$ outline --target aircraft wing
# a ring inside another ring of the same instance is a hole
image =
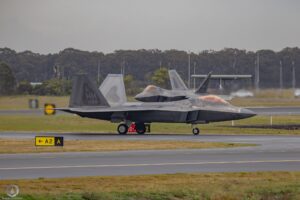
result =
[[[183,105],[179,106],[173,105],[172,104],[168,105],[157,106],[153,106],[148,103],[148,106],[144,106],[138,103],[136,104],[132,104],[119,106],[113,107],[94,107],[96,106],[91,107],[87,106],[88,107],[68,108],[55,108],[55,110],[66,111],[64,112],[75,113],[101,113],[120,112],[133,112],[152,111],[181,111],[183,112],[195,110],[193,108],[187,109],[187,107]]]
[[[239,112],[240,109],[233,107],[222,106],[208,105],[199,107],[197,106],[191,106],[188,102],[190,101],[183,100],[181,101],[177,101],[176,103],[172,102],[161,102],[160,104],[156,103],[150,103],[132,102],[124,104],[120,106],[111,107],[101,106],[85,106],[77,107],[59,108],[55,108],[55,110],[58,110],[73,113],[99,113],[122,112],[132,112],[155,111],[176,111],[181,112],[196,111],[229,112]]]
[[[246,108],[254,112],[258,115],[267,115],[271,116],[276,115],[300,115],[300,107],[279,107],[273,106],[275,107],[250,107]]]

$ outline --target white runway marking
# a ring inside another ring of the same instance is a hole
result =
[[[218,164],[245,164],[266,163],[293,163],[300,162],[300,160],[255,160],[253,161],[217,161],[201,162],[197,162],[167,163],[147,163],[127,164],[122,164],[92,165],[72,165],[52,166],[42,166],[22,167],[14,167],[0,168],[0,170],[22,170],[41,169],[55,169],[76,168],[94,168],[115,167],[137,167],[158,166],[166,166],[187,165],[197,165]]]

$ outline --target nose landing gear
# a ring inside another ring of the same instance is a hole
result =
[[[192,133],[195,135],[199,135],[200,131],[200,129],[196,127],[192,129]]]

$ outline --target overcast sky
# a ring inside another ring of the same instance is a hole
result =
[[[272,49],[277,51],[288,46],[293,47],[300,46],[300,1],[296,0],[174,0],[50,0],[0,0],[0,47],[8,47],[20,51],[29,50],[39,53],[55,53],[69,47],[92,51],[112,52],[119,49],[159,49],[163,50],[170,49],[189,50],[195,52],[212,49],[219,50],[226,47],[250,50],[265,49]]]

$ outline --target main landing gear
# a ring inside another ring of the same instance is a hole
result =
[[[126,123],[122,123],[118,126],[117,130],[120,135],[126,135],[128,132],[130,124],[128,126]],[[146,127],[144,123],[138,122],[139,123],[135,123],[135,129],[137,133],[141,135],[145,133],[146,131]]]
[[[136,132],[141,135],[145,133],[146,131],[146,127],[144,123],[138,123],[134,124],[136,125]]]
[[[192,133],[195,135],[199,135],[200,131],[200,129],[196,127],[192,129]]]
[[[128,127],[127,124],[122,123],[121,125],[120,123],[117,129],[118,133],[121,135],[126,135],[128,131]]]

